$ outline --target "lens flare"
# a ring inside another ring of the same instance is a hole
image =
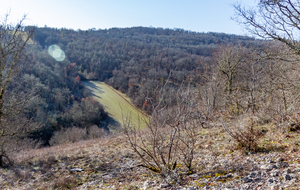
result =
[[[55,45],[51,45],[50,47],[49,45],[48,52],[55,60],[60,62],[64,60],[65,58],[65,54],[63,50],[61,50],[59,46]]]

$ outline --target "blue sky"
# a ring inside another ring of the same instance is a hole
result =
[[[84,30],[92,28],[101,29],[116,27],[122,28],[136,26],[171,28],[181,28],[188,30],[199,32],[222,32],[232,34],[237,34],[244,35],[247,33],[235,22],[230,19],[234,14],[234,10],[230,5],[236,2],[240,2],[243,4],[253,6],[260,0],[50,0],[1,0],[0,13],[1,17],[11,9],[9,21],[13,23],[20,19],[26,13],[28,18],[25,23],[27,25],[35,25],[41,27],[45,25],[49,27],[62,28],[71,28],[75,30],[80,29]]]

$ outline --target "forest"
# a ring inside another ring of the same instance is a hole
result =
[[[190,83],[195,86],[205,83],[204,75],[210,75],[214,66],[213,56],[220,46],[227,44],[234,46],[239,45],[246,47],[260,47],[262,42],[249,37],[216,33],[199,33],[175,29],[149,28],[143,27],[123,28],[114,28],[106,30],[97,30],[77,31],[61,28],[41,28],[26,26],[21,30],[28,31],[34,31],[30,39],[33,43],[28,43],[24,51],[26,56],[17,75],[9,84],[7,97],[11,93],[19,91],[31,93],[21,115],[36,128],[26,135],[22,135],[21,139],[35,142],[40,146],[47,146],[57,141],[51,139],[57,131],[63,132],[69,128],[77,126],[78,130],[92,126],[104,127],[107,114],[100,104],[88,98],[89,93],[80,82],[86,80],[96,80],[103,81],[120,91],[126,93],[131,99],[134,105],[151,115],[152,107],[145,100],[146,96],[155,98],[154,89],[162,85],[168,80],[171,89],[176,88],[183,83]],[[52,45],[58,45],[65,53],[66,59],[59,62],[49,55],[48,48]]]
[[[242,45],[246,47],[259,46],[260,41],[249,37],[215,33],[200,33],[190,32],[178,29],[174,30],[170,29],[135,27],[122,29],[114,28],[107,30],[101,30],[75,31],[63,29],[37,28],[34,39],[45,49],[53,44],[58,44],[65,52],[69,61],[75,64],[71,71],[75,73],[83,80],[97,80],[104,81],[115,88],[125,93],[132,99],[133,103],[139,107],[143,106],[145,96],[155,88],[166,80],[171,70],[173,70],[170,80],[175,86],[184,81],[188,82],[200,83],[202,74],[208,72],[213,62],[212,58],[214,53],[220,45],[225,44]]]

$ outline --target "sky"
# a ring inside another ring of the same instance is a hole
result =
[[[101,29],[116,27],[121,28],[137,26],[169,28],[173,29],[176,28],[198,32],[217,32],[241,35],[247,35],[246,31],[237,23],[230,18],[234,16],[234,9],[231,5],[238,2],[250,6],[257,4],[259,0],[0,0],[0,16],[3,17],[6,13],[10,12],[9,22],[14,23],[21,19],[24,14],[28,15],[24,25],[34,25],[39,27],[43,27],[64,28],[78,30],[78,29],[85,30],[94,28]]]

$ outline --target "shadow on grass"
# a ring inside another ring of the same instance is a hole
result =
[[[105,92],[102,87],[98,86],[91,81],[82,81],[82,83],[89,92],[90,94],[90,96],[96,97],[102,99],[101,94],[104,94]],[[110,115],[109,115],[107,119],[106,120],[106,125],[103,127],[104,129],[112,132],[113,131],[120,131],[121,127],[121,123],[120,123]],[[107,106],[102,105],[106,108],[107,110]],[[99,95],[100,93],[100,97]]]
[[[102,87],[98,86],[93,83],[88,81],[85,81],[81,83],[86,87],[92,88],[90,89],[89,89],[92,94],[93,95],[97,97],[102,98],[94,93],[98,93],[102,94],[105,92],[101,89],[103,89]]]
[[[106,128],[104,129],[111,131],[120,131],[121,129],[121,123],[120,123],[112,117],[110,116],[108,116]]]

